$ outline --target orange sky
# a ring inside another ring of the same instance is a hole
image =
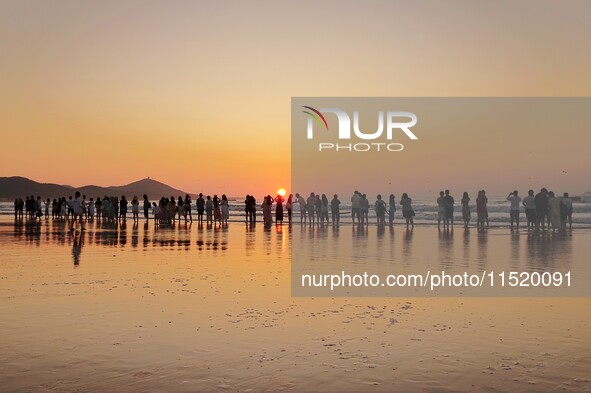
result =
[[[378,1],[250,2],[128,1],[90,2],[68,1],[44,2],[19,0],[0,3],[0,132],[0,176],[19,175],[46,182],[110,185],[123,184],[148,176],[188,191],[223,191],[232,195],[273,190],[290,182],[290,97],[298,96],[591,96],[591,23],[591,3],[584,1],[485,1]],[[585,175],[584,184],[590,183],[586,162],[565,153],[565,168]],[[573,190],[588,191],[580,178],[572,179]],[[511,161],[499,163],[499,171],[511,170]]]

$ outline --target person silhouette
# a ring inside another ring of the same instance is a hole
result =
[[[408,230],[410,225],[414,229],[414,218],[415,214],[414,210],[412,206],[412,200],[407,193],[403,193],[399,203],[402,207],[403,218],[404,217],[406,221],[406,229]]]
[[[183,200],[182,196],[179,196],[177,202],[177,212],[179,224],[181,220],[181,216],[183,216],[185,220],[186,223],[187,221],[186,216],[186,212],[184,204],[184,200]]]
[[[336,225],[340,224],[340,205],[341,203],[339,199],[337,194],[334,194],[333,198],[331,201],[331,212],[333,225],[336,224]]]
[[[390,194],[389,199],[388,214],[389,212],[389,225],[392,226],[394,225],[395,215],[396,209],[395,196],[394,194]]]
[[[519,229],[519,223],[520,207],[521,197],[518,196],[518,192],[519,191],[515,190],[508,194],[507,199],[510,203],[510,225],[512,231],[515,223],[518,231]]]
[[[213,219],[214,225],[217,223],[221,223],[221,219],[220,198],[216,195],[218,194],[214,194],[213,201]]]
[[[450,195],[450,191],[449,190],[445,190],[444,203],[445,201],[445,213],[446,211],[445,220],[445,224],[449,229],[450,225],[452,230],[453,229],[454,221],[454,202],[455,204],[454,198]]]
[[[485,215],[486,227],[489,228],[489,223],[488,204],[488,198],[485,190],[482,190],[482,194],[484,201]]]
[[[285,208],[286,208],[288,216],[288,222],[291,226],[292,220],[292,216],[293,200],[292,202],[293,197],[292,194],[289,194],[286,204]]]
[[[356,190],[355,190],[351,198],[351,211],[352,223],[355,224],[355,220],[357,217],[358,222],[361,223],[360,208],[361,194]]]
[[[298,193],[296,193],[296,200],[299,205],[300,211],[300,222],[301,224],[305,224],[307,219],[306,214],[307,210],[306,203],[305,199]]]
[[[315,220],[314,213],[315,211],[316,197],[314,193],[315,192],[311,192],[309,197],[307,199],[306,203],[307,213],[310,226],[311,225],[313,225]]]
[[[120,203],[120,207],[119,211],[121,220],[124,222],[126,221],[126,217],[128,205],[128,201],[127,201],[125,196],[123,195],[121,198]]]
[[[203,217],[205,209],[205,200],[202,193],[199,193],[198,197],[196,201],[196,205],[198,217],[198,221],[201,225],[203,221]]]
[[[250,221],[251,225],[256,225],[256,199],[252,194],[250,197],[250,208],[251,206],[250,215]]]
[[[327,196],[323,193],[321,197],[321,206],[320,210],[321,214],[321,219],[322,223],[324,223],[328,224],[329,222],[329,216],[328,212],[329,208],[329,202]]]
[[[244,201],[245,209],[245,223],[249,224],[248,223],[250,218],[251,206],[251,202],[250,195],[247,194]]]
[[[267,195],[264,199],[262,205],[264,224],[267,228],[268,227],[272,225],[272,208],[273,198],[269,195]]]
[[[548,213],[548,192],[546,188],[542,188],[538,194],[536,194],[534,198],[536,210],[536,217],[537,221],[536,223],[536,227],[545,230],[545,225],[546,217]]]
[[[548,191],[548,216],[553,232],[562,230],[562,226],[560,213],[561,209],[561,203],[559,198],[555,196],[554,191]]]
[[[225,194],[223,194],[220,202],[221,216],[221,223],[222,225],[226,225],[228,224],[229,216],[229,202]]]
[[[208,224],[212,223],[213,219],[213,202],[210,195],[209,196],[208,194],[205,202],[206,222]]]
[[[187,222],[187,216],[189,217],[189,221],[192,222],[192,205],[191,207],[192,202],[191,198],[189,194],[186,194],[184,202],[184,208],[185,212],[184,213],[185,218],[185,222]]]
[[[275,221],[276,219],[276,224],[282,224],[283,222],[283,204],[285,200],[282,196],[278,194],[274,199],[274,200],[276,204],[276,216]]]
[[[377,194],[377,199],[375,203],[375,208],[377,221],[377,225],[380,226],[384,226],[385,224],[386,203],[385,202],[382,198],[381,194]]]
[[[363,224],[368,225],[369,223],[369,201],[367,198],[366,194],[362,194],[359,202],[360,208],[361,224]]]
[[[136,223],[139,221],[139,201],[137,196],[134,196],[131,202],[132,210],[133,222]]]
[[[145,221],[148,222],[149,220],[149,210],[151,206],[151,204],[148,198],[147,194],[143,194],[143,209]]]
[[[446,209],[445,207],[444,192],[440,190],[439,195],[439,196],[436,201],[437,203],[438,208],[437,215],[438,228],[440,228],[441,222],[443,221],[445,226]]]
[[[561,200],[560,211],[562,226],[563,230],[566,230],[567,221],[570,229],[572,229],[572,225],[573,203],[570,197],[568,192],[564,192]]]
[[[485,195],[483,190],[479,190],[476,201],[477,221],[478,231],[484,231],[484,226],[488,215],[487,208],[487,199]]]
[[[528,231],[533,230],[537,224],[537,217],[535,201],[534,191],[530,189],[527,197],[523,198],[522,205],[524,206],[527,223],[527,227]]]
[[[83,219],[82,200],[80,192],[76,191],[75,194],[75,199],[73,199],[71,204],[72,208],[72,218],[71,229],[72,233],[75,229],[76,222],[79,218],[81,230],[85,229],[83,225]]]
[[[461,200],[462,212],[462,216],[464,223],[464,228],[468,228],[470,220],[471,220],[471,213],[469,204],[470,200],[469,196],[467,192],[464,192]]]

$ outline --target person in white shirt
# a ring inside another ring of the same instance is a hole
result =
[[[67,212],[66,219],[68,220],[73,213],[73,199],[71,195],[70,195],[68,200],[67,203]]]
[[[160,209],[156,202],[152,202],[152,209],[154,221],[155,225],[158,225],[160,222]]]
[[[49,212],[51,204],[51,202],[49,198],[47,198],[45,202],[45,219],[48,220],[49,218]]]
[[[81,230],[84,230],[83,223],[83,200],[81,196],[80,192],[77,191],[75,194],[75,198],[71,201],[72,213],[73,217],[71,231],[75,230],[74,226],[78,218],[80,219]]]
[[[535,199],[533,190],[528,190],[528,196],[524,198],[522,203],[524,207],[527,221],[527,225],[528,231],[534,228],[537,221],[536,208]]]
[[[88,206],[88,218],[91,222],[94,218],[95,210],[95,203],[93,198],[90,198]]]
[[[515,222],[517,230],[519,230],[519,223],[520,207],[521,197],[518,196],[518,191],[516,190],[508,194],[507,200],[510,201],[510,214],[511,230],[513,230]]]

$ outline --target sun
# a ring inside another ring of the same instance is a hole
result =
[[[278,194],[282,196],[285,196],[286,192],[286,190],[282,188],[281,187],[278,191]]]

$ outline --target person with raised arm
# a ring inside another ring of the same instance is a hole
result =
[[[515,190],[509,194],[506,199],[510,202],[510,225],[512,232],[514,227],[514,222],[518,231],[519,229],[519,223],[520,207],[521,197],[518,196],[518,192],[519,191]]]
[[[306,203],[305,199],[298,193],[296,193],[296,200],[299,205],[300,211],[300,223],[305,225],[306,221],[306,214],[307,210]]]
[[[279,193],[274,199],[274,200],[276,204],[276,213],[275,220],[278,225],[283,223],[283,204],[285,200]]]

